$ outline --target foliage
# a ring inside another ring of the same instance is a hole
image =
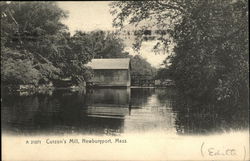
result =
[[[18,51],[12,51],[9,49],[4,49],[3,51],[2,49],[1,60],[1,77],[2,83],[7,84],[38,84],[39,78],[40,80],[41,75],[37,69],[33,68],[32,61],[31,61],[28,59],[17,59],[13,56],[14,57],[4,57],[3,55],[11,53],[17,57],[21,55]]]
[[[70,36],[66,26],[61,23],[61,19],[66,18],[67,17],[67,13],[58,7],[55,2],[12,2],[8,4],[2,1],[1,6],[1,58],[1,62],[3,65],[1,75],[5,83],[41,83],[45,83],[52,80],[65,78],[66,77],[70,77],[76,83],[87,79],[91,76],[84,65],[93,58],[93,51],[90,51],[81,41],[77,39],[77,35]],[[18,66],[21,68],[14,68],[16,72],[12,72],[6,67],[10,67],[16,63],[21,62],[26,62],[30,62],[25,66]],[[24,75],[15,75],[24,72],[22,70],[30,71],[31,78],[29,78]],[[34,82],[29,80],[34,77]],[[13,81],[14,77],[18,80]],[[9,75],[14,75],[13,77]]]
[[[131,58],[131,69],[132,67],[131,74],[133,76],[148,76],[152,80],[156,73],[156,68],[152,67],[150,63],[148,63],[146,59],[142,58],[140,55],[136,55]]]
[[[195,0],[168,0],[164,1],[140,1],[112,2],[113,12],[116,16],[114,20],[114,25],[120,27],[127,23],[138,24],[144,21],[149,22],[151,25],[167,32],[165,36],[160,37],[158,41],[164,48],[174,46],[173,51],[165,62],[166,68],[169,68],[178,88],[184,93],[195,98],[203,98],[208,100],[212,100],[220,102],[225,102],[231,105],[236,105],[243,100],[247,100],[248,78],[249,59],[248,58],[248,9],[246,0],[213,0],[209,1],[203,0],[199,1]],[[137,40],[143,40],[138,38]]]
[[[173,79],[174,78],[172,74],[172,73],[169,68],[162,68],[158,69],[156,74],[155,79],[162,79],[160,80],[169,79]]]
[[[1,74],[2,78],[5,78],[5,82],[8,83],[14,82],[12,80],[8,80],[9,75],[13,75],[13,78],[17,78],[16,83],[25,83],[23,84],[32,83],[29,79],[34,79],[34,83],[40,81],[47,81],[52,78],[56,78],[59,72],[59,69],[53,65],[51,61],[49,61],[49,56],[55,53],[53,39],[57,33],[61,30],[65,29],[65,26],[60,23],[60,19],[66,16],[64,12],[60,9],[53,3],[49,2],[12,2],[8,4],[2,1],[1,6],[2,11],[1,14],[1,62],[6,67],[10,66],[15,65],[15,62],[20,64],[18,69],[16,65],[16,72],[9,73],[8,68],[3,68]],[[23,72],[23,70],[27,70],[30,75],[30,78],[26,77],[22,74],[18,75],[15,75]],[[21,66],[23,62],[27,62],[29,64]],[[12,63],[14,64],[7,64]]]
[[[67,17],[67,13],[59,8],[54,2],[13,2],[9,3],[3,2],[1,5],[1,56],[2,70],[1,74],[3,82],[7,84],[34,84],[45,83],[59,79],[70,78],[73,82],[77,84],[83,81],[90,79],[92,75],[92,70],[84,66],[93,58],[126,58],[130,56],[124,50],[123,42],[113,33],[100,31],[86,32],[77,31],[72,37],[69,33],[66,26],[61,23],[61,19],[66,18]],[[135,59],[141,62],[148,67],[147,63],[141,59]],[[15,63],[20,64],[15,67]],[[26,71],[26,75],[22,73]]]
[[[116,37],[114,33],[105,32],[101,31],[93,31],[88,33],[80,32],[82,31],[77,31],[73,38],[81,43],[78,44],[84,44],[85,49],[86,48],[93,53],[95,59],[96,58],[130,58],[131,60],[131,67],[132,65],[131,75],[138,75],[142,76],[143,75],[147,75],[152,78],[155,75],[156,69],[151,66],[147,61],[147,60],[138,55],[133,56],[126,52],[124,52],[124,46],[122,40],[117,37]]]
[[[85,70],[90,70],[84,66],[87,62],[88,62],[93,58],[94,52],[87,46],[85,42],[89,40],[85,40],[81,37],[76,34],[72,36],[71,37],[69,33],[65,32],[60,35],[60,39],[58,39],[57,44],[58,44],[57,49],[58,52],[57,55],[52,55],[51,60],[55,65],[61,69],[61,74],[59,75],[63,78],[71,78],[73,82],[77,84],[90,78],[89,75],[84,74],[89,72]]]
[[[115,34],[115,33],[106,32],[97,30],[97,31],[86,32],[78,31],[77,31],[73,37],[76,40],[81,41],[82,45],[83,43],[85,47],[94,54],[94,58],[121,58],[128,57],[128,53],[124,52],[124,46],[122,40],[118,38]]]

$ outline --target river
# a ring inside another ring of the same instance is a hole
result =
[[[49,93],[28,95],[27,93],[17,93],[13,94],[2,93],[2,100],[1,116],[2,120],[2,132],[14,135],[22,135],[59,134],[73,134],[108,135],[116,135],[135,133],[145,133],[158,132],[177,135],[204,135],[212,133],[217,133],[247,130],[248,126],[248,109],[231,109],[230,107],[218,108],[214,106],[201,103],[180,100],[175,89],[170,87],[168,88],[111,88],[89,89],[84,89],[80,91],[60,90],[55,90]]]

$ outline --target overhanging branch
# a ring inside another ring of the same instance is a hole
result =
[[[172,5],[165,3],[161,3],[165,1],[155,1],[157,4],[162,6],[168,9],[171,9],[180,11],[182,13],[186,13],[185,10],[180,7]]]

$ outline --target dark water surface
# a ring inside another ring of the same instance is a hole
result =
[[[113,88],[111,89],[85,89],[79,92],[75,92],[68,90],[58,90],[45,94],[36,94],[30,95],[20,94],[12,94],[2,93],[2,105],[1,109],[2,127],[2,131],[16,135],[53,134],[87,134],[110,135],[116,135],[136,132],[141,133],[156,131],[167,133],[172,133],[181,135],[186,134],[207,134],[217,132],[244,130],[248,129],[248,110],[247,108],[217,107],[213,105],[192,101],[181,100],[174,88],[166,88],[162,89],[154,88]]]

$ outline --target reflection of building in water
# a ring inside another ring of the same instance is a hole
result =
[[[89,89],[86,96],[86,103],[88,107],[88,108],[87,112],[89,116],[98,117],[114,117],[112,118],[119,117],[117,118],[122,117],[128,114],[129,112],[130,96],[130,92],[131,94],[130,88],[107,88],[97,89],[93,88],[95,89]]]
[[[86,94],[87,99],[85,100],[87,101],[86,103],[87,105],[102,106],[113,106],[117,107],[121,106],[122,107],[126,106],[128,107],[130,99],[130,88],[95,88],[91,89],[88,89],[87,93]]]
[[[130,86],[131,82],[130,73],[131,68],[130,59],[126,58],[122,58],[124,59],[92,59],[92,61],[86,65],[89,66],[93,69],[94,73],[94,77],[88,82],[95,86]]]

